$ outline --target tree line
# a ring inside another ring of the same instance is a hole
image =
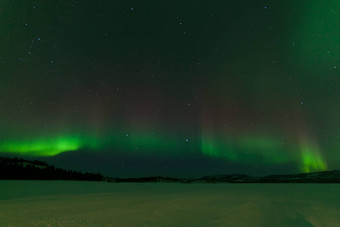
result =
[[[102,181],[103,177],[101,174],[85,173],[77,171],[67,170],[55,167],[44,162],[36,160],[32,161],[25,160],[21,158],[14,158],[0,157],[0,179],[23,180],[69,180],[92,181]]]

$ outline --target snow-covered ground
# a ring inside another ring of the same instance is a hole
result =
[[[0,181],[0,226],[155,226],[296,226],[340,226],[340,184],[172,184],[160,183],[134,184],[130,183],[120,184],[99,182],[35,181]]]

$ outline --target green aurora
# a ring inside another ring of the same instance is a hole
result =
[[[256,160],[257,165],[268,165],[290,163],[294,162],[302,172],[322,171],[327,169],[327,165],[319,150],[314,146],[304,143],[298,148],[291,150],[279,141],[271,138],[254,136],[254,137],[247,136],[231,140],[221,138],[215,139],[204,137],[201,138],[201,147],[197,149],[194,145],[188,145],[193,147],[186,150],[198,150],[205,155],[217,158],[220,158],[237,163],[250,164]],[[64,136],[44,138],[40,138],[22,141],[8,141],[0,143],[0,152],[44,157],[49,156],[54,156],[64,152],[75,151],[84,149],[88,149],[94,152],[99,149],[105,148],[113,150],[119,149],[134,153],[147,150],[150,153],[158,153],[165,150],[174,152],[183,150],[183,143],[175,139],[172,139],[168,136],[156,136],[151,134],[143,134],[133,133],[123,136],[116,133],[106,138],[92,138],[88,136]],[[302,156],[299,162],[298,156]]]
[[[253,174],[266,174],[331,170],[340,168],[340,3],[336,0],[226,1],[180,0],[166,1],[104,0],[99,4],[92,0],[72,1],[67,0],[53,1],[0,1],[0,57],[0,155],[36,157],[67,168],[102,172],[119,176],[153,175],[164,174],[180,176],[238,173]]]

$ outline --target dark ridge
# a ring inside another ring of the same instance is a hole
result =
[[[120,183],[153,183],[157,182],[174,183],[340,183],[340,170],[306,173],[279,175],[271,175],[260,177],[254,177],[243,174],[220,175],[206,176],[199,178],[186,179],[158,176],[154,176],[138,178],[114,178],[92,173],[85,173],[57,168],[44,162],[35,160],[31,161],[25,160],[21,158],[10,158],[0,157],[0,180],[68,180],[91,181],[100,181]]]
[[[91,181],[102,181],[103,177],[101,174],[85,173],[70,170],[66,170],[49,165],[44,162],[36,160],[32,161],[25,160],[21,158],[10,158],[0,157],[0,179],[13,180],[68,180]]]
[[[242,174],[223,175],[207,176],[201,178],[191,179],[185,179],[175,178],[156,176],[152,177],[136,178],[110,178],[108,177],[104,180],[111,182],[129,182],[133,183],[158,182],[188,183],[340,183],[340,170],[335,170],[333,171],[328,171],[307,173],[299,174],[277,175],[270,175],[262,177],[254,177]]]

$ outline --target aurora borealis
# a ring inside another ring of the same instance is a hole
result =
[[[340,5],[336,0],[316,1],[188,1],[99,1],[7,1],[0,2],[0,154],[26,156],[40,159],[47,159],[63,167],[98,171],[115,176],[173,175],[182,176],[237,173],[262,174],[317,171],[340,168],[340,88]]]

